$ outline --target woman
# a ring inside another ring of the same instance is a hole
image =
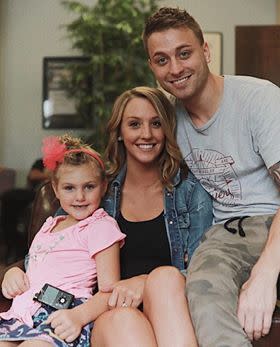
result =
[[[185,281],[179,270],[184,270],[203,234],[212,223],[212,206],[210,198],[184,164],[175,139],[175,117],[173,108],[163,93],[157,89],[145,87],[137,87],[122,94],[116,101],[107,128],[110,138],[106,151],[109,167],[110,188],[103,205],[106,211],[117,220],[121,229],[127,236],[125,245],[121,253],[121,274],[122,280],[111,288],[100,288],[101,291],[113,291],[108,303],[113,309],[100,316],[95,322],[95,327],[92,343],[93,347],[110,346],[154,347],[159,346],[188,347],[197,345],[184,293]],[[143,302],[143,310],[135,309]]]

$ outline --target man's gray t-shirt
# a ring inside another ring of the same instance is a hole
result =
[[[258,215],[275,213],[280,205],[280,194],[268,171],[271,166],[280,161],[280,88],[268,81],[246,76],[224,76],[224,93],[218,110],[206,124],[199,128],[195,127],[183,106],[178,102],[176,107],[177,119],[177,140],[183,156],[189,167],[204,187],[213,197],[215,223],[220,223],[232,217],[248,215]]]

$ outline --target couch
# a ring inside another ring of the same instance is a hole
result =
[[[47,217],[54,214],[59,207],[59,203],[55,196],[51,186],[50,182],[48,182],[43,184],[37,192],[34,202],[32,211],[31,220],[28,232],[28,247],[29,247],[36,233],[40,228]],[[274,314],[272,324],[270,332],[267,336],[262,338],[258,341],[254,341],[253,344],[254,347],[280,347],[280,308],[279,309],[277,305]],[[4,298],[0,290],[0,312],[8,309],[10,305],[11,301]],[[9,266],[18,266],[23,269],[23,260]],[[3,277],[8,268],[5,268],[0,274],[0,283],[2,283]],[[280,290],[278,290],[278,297],[280,297]],[[280,307],[280,300],[279,302],[279,307]]]

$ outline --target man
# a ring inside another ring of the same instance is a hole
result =
[[[150,66],[157,80],[164,89],[176,97],[177,129],[177,139],[184,157],[190,168],[213,198],[215,222],[214,226],[207,232],[204,242],[200,245],[190,264],[187,280],[187,291],[190,308],[200,347],[229,347],[252,346],[251,341],[267,334],[270,328],[272,315],[276,301],[276,283],[280,268],[280,194],[278,188],[280,184],[280,144],[279,140],[280,120],[280,89],[268,81],[242,76],[216,76],[209,71],[210,54],[208,45],[204,40],[200,26],[186,11],[170,8],[162,8],[148,19],[144,29],[143,38]]]

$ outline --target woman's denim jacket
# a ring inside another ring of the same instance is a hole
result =
[[[183,271],[199,243],[201,238],[211,225],[213,220],[212,205],[212,201],[209,195],[195,178],[193,174],[189,172],[187,178],[182,179],[179,171],[173,181],[173,188],[171,192],[165,189],[164,198],[164,217],[171,255],[172,265]],[[109,190],[102,203],[102,207],[113,217],[117,220],[120,210],[121,191],[125,176],[126,170],[125,167],[111,183]]]

